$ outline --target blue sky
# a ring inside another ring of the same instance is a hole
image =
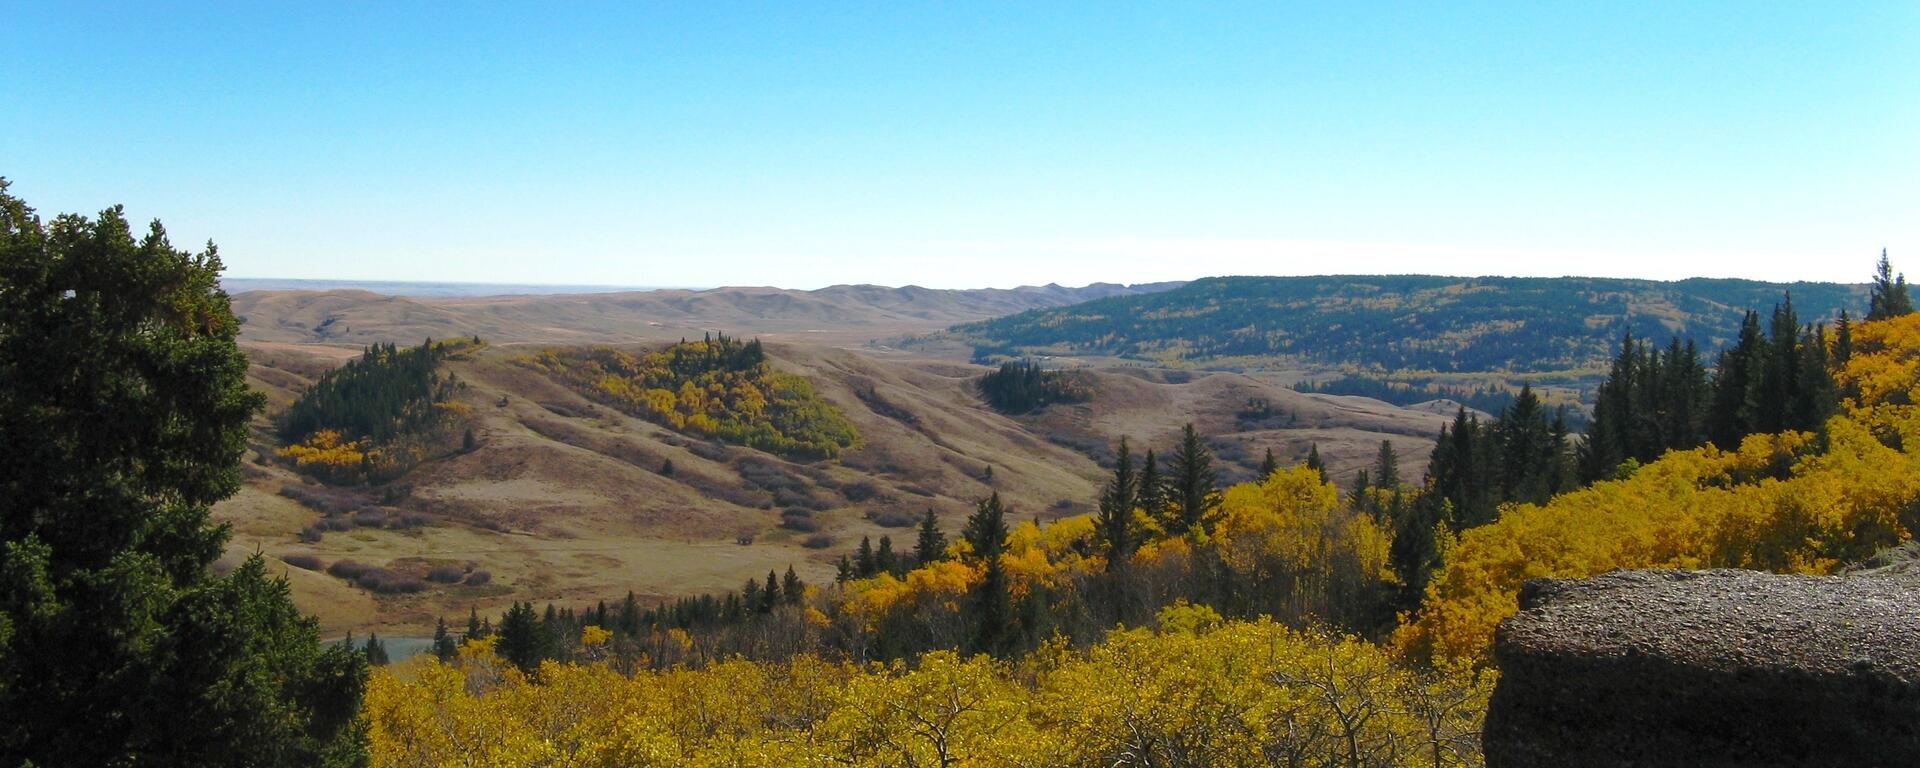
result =
[[[805,288],[848,282],[963,287],[1181,279],[1213,274],[1428,273],[1865,280],[1880,249],[1920,274],[1920,3],[1690,3],[1120,4],[618,4],[557,9],[499,4],[240,4],[194,8],[0,1],[8,93],[0,103],[0,175],[43,214],[125,204],[134,218],[163,218],[178,245],[216,240],[233,276],[638,285],[775,285]]]

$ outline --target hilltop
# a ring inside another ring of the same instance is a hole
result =
[[[1051,285],[1005,289],[943,290],[906,286],[841,285],[809,291],[759,287],[732,287],[703,290],[668,289],[625,292],[479,296],[457,295],[406,296],[351,289],[317,291],[247,290],[233,294],[233,310],[243,320],[242,340],[257,342],[374,344],[386,342],[417,343],[422,339],[478,335],[497,343],[609,343],[677,340],[717,332],[775,340],[861,345],[874,339],[933,331],[947,326],[1036,309],[1169,289],[1178,283],[1124,285],[1101,283],[1074,288]]]
[[[1224,277],[1201,279],[1167,291],[1103,298],[1065,307],[1038,308],[1010,316],[969,323],[909,343],[931,347],[958,342],[970,346],[976,357],[1039,355],[1114,357],[1170,364],[1228,365],[1245,364],[1340,368],[1360,371],[1507,372],[1554,372],[1591,368],[1611,358],[1623,333],[1659,340],[1678,334],[1712,350],[1734,338],[1745,310],[1766,310],[1790,293],[1802,319],[1831,319],[1845,309],[1858,319],[1866,306],[1866,286],[1825,283],[1782,284],[1730,279],[1692,279],[1675,282],[1580,277],[1534,278],[1403,276],[1321,276],[1317,277]]]

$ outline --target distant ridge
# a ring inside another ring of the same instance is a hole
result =
[[[998,289],[946,290],[912,286],[840,285],[809,291],[761,287],[572,292],[511,294],[403,295],[366,289],[300,290],[245,289],[233,292],[234,309],[243,321],[243,339],[256,342],[365,344],[379,342],[417,343],[421,338],[480,335],[497,342],[589,343],[671,340],[714,332],[839,344],[860,343],[1036,309],[1171,289],[1182,283],[1127,285],[1100,283],[1076,288],[1053,285]]]
[[[554,295],[652,290],[657,288],[638,286],[444,282],[333,280],[280,278],[221,278],[221,285],[230,294],[258,291],[315,291],[356,290],[389,296],[424,298],[523,295]]]
[[[1707,355],[1734,337],[1746,309],[1761,311],[1763,328],[1772,307],[1790,293],[1801,323],[1832,320],[1844,307],[1858,319],[1866,308],[1866,286],[1807,282],[1783,284],[1731,279],[1692,279],[1673,282],[1585,277],[1535,278],[1404,276],[1210,277],[1162,292],[1106,298],[959,325],[932,340],[971,345],[977,356],[1064,355],[1110,356],[1167,363],[1232,364],[1239,362],[1277,362],[1375,371],[1536,372],[1576,370],[1605,364],[1626,332],[1664,344],[1671,335],[1693,338]]]

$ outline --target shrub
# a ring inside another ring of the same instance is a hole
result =
[[[850,501],[855,503],[867,501],[877,496],[880,492],[874,483],[863,480],[846,485],[840,489],[841,494]]]
[[[889,510],[868,516],[877,525],[888,528],[905,528],[914,526],[919,523],[919,518],[903,511]]]
[[[807,517],[793,516],[783,516],[780,527],[799,532],[810,533],[819,531],[821,526],[818,522]]]
[[[458,566],[448,565],[433,567],[427,574],[426,579],[431,582],[447,584],[458,583],[466,576],[465,569]]]
[[[322,571],[322,563],[318,557],[308,554],[285,555],[281,559],[288,565],[310,571]]]
[[[361,510],[353,515],[353,525],[360,527],[380,528],[387,524],[389,516],[382,510],[370,508]]]
[[[803,546],[809,549],[819,550],[826,549],[834,545],[835,542],[832,536],[822,533],[816,533],[806,538],[803,542]]]
[[[483,586],[489,584],[491,580],[491,575],[489,571],[483,570],[476,570],[466,576],[465,583],[469,586]]]

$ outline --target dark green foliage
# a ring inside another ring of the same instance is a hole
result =
[[[245,385],[246,362],[234,342],[239,325],[217,283],[221,264],[212,247],[197,255],[173,249],[158,221],[138,240],[117,206],[92,219],[69,215],[44,223],[0,182],[0,657],[0,765],[79,766],[144,765],[249,766],[359,765],[365,762],[357,713],[366,674],[365,657],[350,649],[322,646],[315,623],[293,608],[284,580],[271,578],[257,555],[222,578],[209,572],[228,535],[207,520],[210,506],[236,492],[249,419],[262,403]]]
[[[444,663],[456,658],[458,647],[443,618],[437,621],[432,643],[433,651],[436,657]]]
[[[1316,471],[1320,476],[1322,482],[1330,482],[1328,471],[1315,443],[1310,446],[1310,450],[1305,463],[1307,467]]]
[[[1732,307],[1756,306],[1771,300],[1788,287],[1824,317],[1861,304],[1864,292],[1857,286],[1800,282],[1789,286],[1741,280],[1695,279],[1671,283],[1594,278],[1463,278],[1419,276],[1340,276],[1332,277],[1234,277],[1201,279],[1167,292],[1109,298],[958,326],[952,332],[974,344],[977,354],[1059,353],[1112,355],[1144,359],[1175,357],[1192,360],[1249,356],[1290,358],[1300,362],[1353,365],[1388,371],[1563,371],[1603,362],[1611,352],[1611,340],[1629,333],[1641,338],[1674,333],[1698,339],[1711,351],[1735,336],[1741,317]]]
[[[1163,518],[1163,526],[1168,533],[1177,535],[1195,531],[1209,531],[1221,501],[1215,472],[1212,466],[1212,454],[1191,423],[1184,425],[1181,440],[1171,460],[1166,486],[1169,504]]]
[[[999,411],[1016,414],[1034,411],[1053,403],[1083,402],[1091,398],[1091,391],[1084,377],[1072,372],[1044,369],[1031,360],[1004,363],[997,371],[982,376],[978,385],[980,391],[989,404]]]
[[[1167,504],[1167,492],[1166,479],[1159,471],[1155,452],[1149,448],[1142,463],[1137,482],[1136,503],[1149,519],[1158,521],[1164,518]]]
[[[384,666],[391,662],[384,644],[378,637],[376,633],[370,633],[368,639],[363,647],[363,651],[369,664],[375,666]]]
[[[350,474],[356,479],[387,480],[404,473],[419,462],[457,420],[453,410],[442,407],[463,387],[457,379],[437,373],[440,362],[458,346],[464,348],[468,342],[434,343],[430,339],[418,347],[400,348],[392,344],[369,346],[360,358],[324,375],[296,400],[281,417],[280,436],[288,444],[302,443],[324,429],[338,433],[341,443],[361,442],[373,449],[360,472]],[[463,447],[469,451],[478,444],[470,430],[463,435]]]
[[[659,474],[663,476],[671,476],[675,473],[675,468],[671,459],[665,459],[662,464],[659,470]]]
[[[1870,321],[1884,319],[1914,312],[1914,308],[1903,273],[1895,276],[1888,260],[1886,250],[1883,250],[1870,291],[1869,309],[1866,319]]]
[[[874,562],[877,572],[899,575],[904,572],[904,569],[893,551],[890,536],[882,535],[879,541],[879,546],[874,555]]]
[[[1096,541],[1104,548],[1106,568],[1109,572],[1122,568],[1140,544],[1140,536],[1134,525],[1134,511],[1138,504],[1139,480],[1135,472],[1127,439],[1123,436],[1116,451],[1116,466],[1113,474],[1101,492],[1094,521]],[[1270,450],[1267,458],[1272,458]]]
[[[1443,398],[1453,400],[1473,409],[1488,413],[1496,413],[1511,404],[1514,393],[1502,387],[1468,388],[1439,383],[1430,378],[1414,378],[1403,380],[1350,374],[1318,383],[1304,382],[1294,385],[1296,391],[1323,394],[1367,397],[1402,406],[1413,405]]]
[[[876,575],[879,571],[878,561],[869,537],[863,536],[855,557],[853,567],[853,573],[855,578],[870,578]]]
[[[536,674],[546,646],[541,620],[529,603],[515,602],[502,617],[498,630],[498,639],[495,648],[500,657],[528,675]]]
[[[1006,510],[997,493],[978,503],[975,513],[969,517],[963,535],[973,548],[972,556],[982,563],[985,574],[980,584],[976,586],[967,611],[970,625],[974,628],[971,651],[993,653],[1006,650],[1013,639],[1015,628],[1009,583],[999,556],[1004,551],[1009,531],[1005,518]]]
[[[1262,479],[1269,477],[1281,468],[1271,448],[1270,447],[1265,450],[1265,454],[1259,470],[1259,477]]]
[[[1382,440],[1377,454],[1373,478],[1374,483],[1379,487],[1391,490],[1399,487],[1401,482],[1399,472],[1397,454],[1390,441]]]
[[[946,555],[947,540],[932,509],[928,507],[919,527],[914,553],[917,564],[926,564],[944,559]]]
[[[805,585],[790,564],[784,575],[781,587],[781,592],[786,603],[790,605],[801,605],[805,598]]]

